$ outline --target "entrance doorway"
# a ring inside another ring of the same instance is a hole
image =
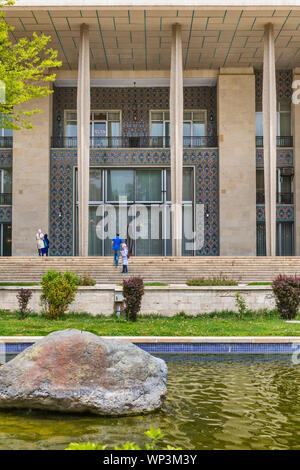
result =
[[[120,233],[121,238],[128,240],[132,254],[136,256],[170,256],[172,252],[171,229],[171,207],[170,168],[133,168],[119,169],[112,168],[104,169],[94,167],[90,169],[89,212],[89,256],[112,256],[111,242],[116,233]],[[194,176],[193,167],[184,167],[183,172],[183,231],[182,252],[183,256],[194,256],[191,240],[193,235],[194,219]],[[78,225],[77,220],[78,205],[76,184],[75,192],[76,200],[75,212],[76,216],[76,235],[75,246],[77,246]],[[77,248],[75,254],[79,253]]]

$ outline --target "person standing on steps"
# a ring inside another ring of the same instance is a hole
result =
[[[44,236],[41,229],[39,229],[36,235],[36,240],[37,244],[38,254],[40,256],[42,256],[42,250],[44,247]]]
[[[48,253],[50,244],[48,237],[48,236],[46,233],[44,236],[44,247],[42,249],[42,256],[44,256],[44,254],[47,258],[48,257]]]
[[[113,239],[112,243],[112,247],[114,254],[114,263],[115,267],[118,267],[118,263],[120,255],[120,248],[123,241],[119,236],[119,233],[117,233],[115,238]]]
[[[128,255],[129,251],[127,246],[126,241],[122,244],[122,249],[121,253],[122,257],[122,263],[123,267],[122,274],[126,273],[127,275],[128,271]]]

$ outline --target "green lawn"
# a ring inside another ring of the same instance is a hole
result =
[[[16,314],[5,311],[0,311],[0,336],[17,336],[23,335],[33,336],[46,335],[53,331],[74,328],[92,332],[99,335],[108,336],[126,335],[131,336],[150,336],[154,335],[159,336],[247,336],[251,335],[258,336],[300,336],[300,324],[288,324],[279,318],[276,312],[247,313],[243,319],[236,314],[231,312],[222,312],[193,317],[187,317],[181,314],[174,317],[140,316],[135,324],[128,322],[122,317],[119,321],[115,316],[107,317],[101,316],[93,317],[87,314],[70,314],[59,320],[47,320],[40,316],[32,315],[23,320],[19,320]]]

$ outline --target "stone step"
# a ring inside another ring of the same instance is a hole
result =
[[[243,282],[256,281],[270,281],[279,274],[300,275],[300,257],[184,257],[180,258],[170,257],[131,257],[129,264],[130,274],[142,276],[146,282],[152,282],[181,283],[190,278],[201,277],[224,277]],[[1,257],[0,262],[0,282],[38,282],[48,269],[54,269],[62,271],[67,270],[82,274],[90,274],[99,284],[120,283],[124,277],[120,274],[121,264],[117,271],[113,265],[112,257],[91,257],[87,258],[73,257],[64,258],[58,257],[41,258],[37,257]]]

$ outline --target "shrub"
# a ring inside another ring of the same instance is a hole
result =
[[[85,274],[83,275],[78,275],[76,276],[78,281],[78,286],[93,286],[97,283],[96,282],[89,274]]]
[[[137,321],[137,315],[140,310],[142,297],[144,293],[144,285],[142,277],[131,277],[123,281],[123,292],[125,305],[125,309],[126,319],[129,321]]]
[[[236,305],[237,307],[239,316],[241,317],[246,316],[244,315],[248,313],[248,310],[246,302],[242,295],[241,296],[240,292],[237,292],[235,296]]]
[[[74,301],[78,285],[78,277],[68,271],[64,272],[64,273],[53,270],[49,270],[43,277],[41,282],[42,290],[41,301],[43,308],[43,312],[46,317],[50,319],[55,319],[59,317],[67,311],[69,305]]]
[[[32,296],[32,291],[29,289],[23,289],[23,288],[18,292],[17,297],[19,308],[19,316],[22,320],[29,312],[28,309],[28,305],[29,301]]]
[[[292,319],[296,317],[298,312],[298,308],[300,300],[300,277],[292,276],[279,275],[272,283],[272,287],[276,302],[279,314],[283,319]]]
[[[234,286],[238,285],[238,282],[234,280],[227,279],[224,277],[208,279],[199,277],[201,278],[196,278],[187,280],[186,284],[189,286]]]

